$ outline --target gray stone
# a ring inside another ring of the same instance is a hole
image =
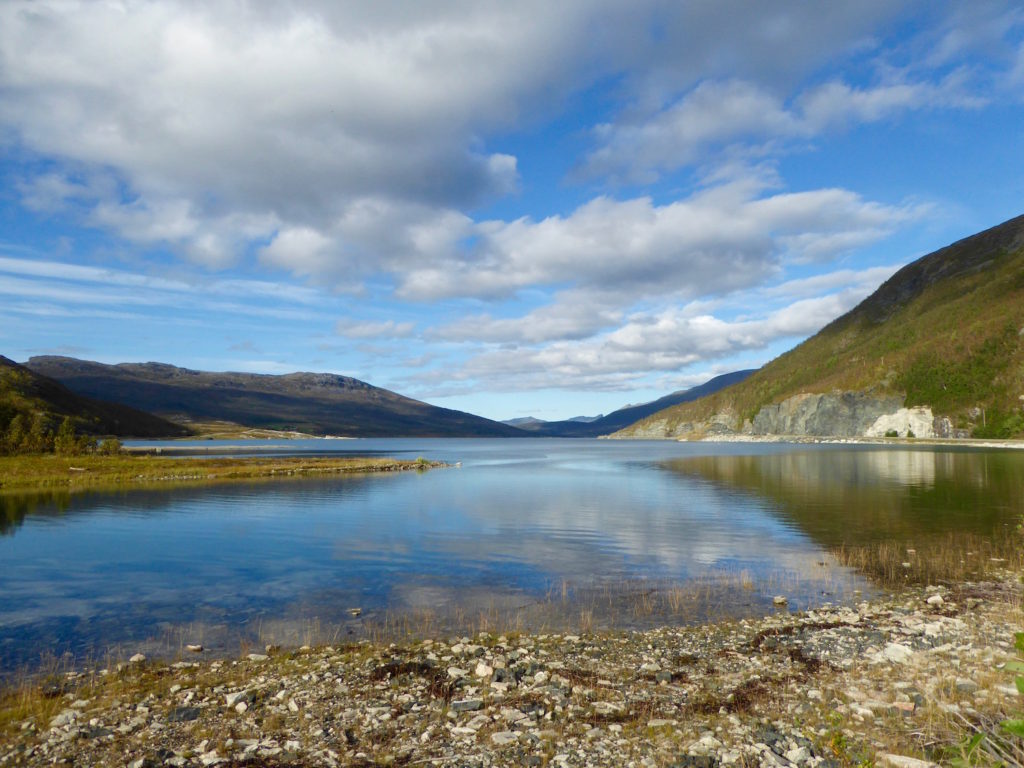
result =
[[[185,722],[193,721],[199,718],[201,711],[200,707],[179,706],[169,711],[166,717],[166,721],[170,723]]]
[[[465,699],[452,701],[450,707],[452,711],[459,712],[464,712],[477,711],[483,708],[483,703],[481,699]]]
[[[979,687],[977,683],[969,679],[963,678],[957,678],[955,684],[956,692],[969,695],[975,693]]]

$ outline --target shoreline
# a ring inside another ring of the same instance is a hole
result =
[[[113,456],[98,455],[60,456],[55,454],[10,456],[0,456],[0,493],[29,493],[43,491],[78,491],[166,485],[204,484],[303,477],[319,477],[342,474],[372,474],[403,471],[419,471],[447,466],[437,461],[355,457],[237,457],[190,459],[126,453]]]
[[[134,658],[106,668],[68,673],[9,692],[0,699],[0,765],[117,764],[136,766],[366,766],[389,765],[486,766],[520,765],[667,766],[771,765],[832,766],[872,763],[908,767],[947,762],[957,742],[975,725],[983,729],[1024,706],[1010,673],[998,667],[1013,657],[1014,634],[1023,624],[1021,574],[1005,572],[993,580],[940,587],[907,587],[871,602],[689,627],[588,634],[480,634],[470,637],[280,650],[268,647],[233,660],[204,660],[198,651],[171,663]]]
[[[817,436],[771,435],[750,435],[736,434],[710,436],[695,440],[688,440],[684,438],[665,438],[676,442],[727,443],[781,443],[804,444],[840,444],[909,447],[917,446],[928,447],[951,447],[1024,450],[1024,440],[1005,440],[962,438],[908,438]]]

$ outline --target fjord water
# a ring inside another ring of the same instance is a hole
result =
[[[583,615],[616,627],[770,611],[772,594],[786,592],[792,608],[846,600],[872,589],[863,578],[837,564],[827,552],[837,545],[894,539],[911,546],[929,536],[959,531],[988,535],[1016,522],[1024,511],[1024,452],[851,446],[506,439],[450,440],[320,440],[258,445],[268,453],[354,454],[437,459],[462,466],[423,472],[58,495],[0,495],[0,671],[32,664],[45,654],[99,657],[141,649],[167,654],[192,641],[235,653],[241,642],[343,639],[405,616],[417,616],[419,629],[444,628],[444,618],[502,614],[547,623],[562,605],[569,625]],[[630,604],[608,613],[616,595],[704,586],[706,598],[685,615],[646,614]],[[213,452],[227,448],[206,441],[197,445]]]

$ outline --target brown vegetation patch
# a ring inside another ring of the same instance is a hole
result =
[[[369,676],[370,680],[376,682],[409,676],[419,677],[428,681],[427,691],[432,698],[440,699],[448,703],[452,698],[454,691],[454,682],[449,679],[446,672],[424,661],[404,661],[395,659],[372,670]]]
[[[710,691],[701,691],[689,707],[697,714],[706,715],[719,713],[722,709],[731,714],[745,714],[751,712],[759,705],[777,699],[778,695],[771,685],[759,680],[751,680],[743,683],[724,695]]]

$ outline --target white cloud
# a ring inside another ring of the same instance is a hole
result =
[[[702,366],[702,370],[743,353],[762,351],[780,341],[807,337],[854,307],[891,274],[896,267],[878,267],[861,271],[843,270],[809,279],[788,281],[769,289],[755,289],[739,295],[729,304],[762,308],[769,302],[777,307],[724,319],[704,302],[633,313],[612,329],[581,340],[494,347],[476,353],[459,370],[444,370],[453,382],[476,381],[491,389],[513,391],[544,387],[577,388],[612,391],[632,389],[653,372],[672,373],[691,366]],[[433,380],[429,374],[418,374],[409,381],[429,387],[432,394],[452,391],[451,384]],[[510,324],[505,337],[498,334],[491,341],[527,340],[521,328]],[[699,383],[709,377],[702,373],[691,379],[672,378],[677,389],[681,382]]]
[[[408,338],[414,334],[415,324],[411,322],[396,322],[392,320],[377,322],[364,322],[349,320],[342,320],[337,323],[336,330],[339,335],[352,339]]]
[[[597,126],[594,135],[598,147],[587,156],[579,173],[585,177],[608,177],[632,183],[651,183],[663,173],[701,162],[711,152],[734,144],[755,156],[767,142],[812,138],[828,130],[856,123],[872,123],[918,109],[976,109],[988,103],[988,98],[978,93],[967,69],[959,68],[934,81],[901,81],[902,73],[891,74],[892,80],[867,87],[856,87],[837,79],[798,93],[790,100],[751,80],[703,81],[671,103],[645,115],[630,115],[619,122]]]
[[[567,286],[615,294],[622,303],[644,297],[672,295],[684,298],[721,294],[755,285],[777,272],[783,259],[823,261],[886,236],[900,224],[921,215],[921,206],[888,206],[868,201],[847,190],[835,189],[761,196],[761,182],[747,178],[705,189],[686,199],[659,206],[646,197],[620,201],[604,197],[593,199],[565,217],[553,216],[540,221],[484,222],[476,227],[473,247],[457,251],[446,261],[409,262],[399,279],[399,295],[422,300],[459,296],[502,297],[526,288]]]
[[[517,157],[487,147],[487,136],[555,114],[568,95],[617,76],[638,99],[726,72],[781,81],[857,46],[875,26],[900,13],[881,0],[824,7],[809,15],[801,3],[781,1],[752,8],[739,0],[699,6],[644,0],[626,5],[610,1],[417,3],[416,7],[308,0],[283,5],[255,3],[13,1],[0,5],[0,128],[8,145],[29,159],[20,185],[26,205],[40,211],[73,204],[85,221],[144,245],[166,244],[192,261],[221,269],[249,247],[285,239],[266,254],[270,264],[297,263],[290,232],[315,232],[332,243],[297,253],[318,267],[297,265],[298,273],[341,272],[362,258],[362,243],[348,219],[367,201],[383,201],[384,229],[403,231],[409,206],[422,206],[446,218],[518,188]],[[421,253],[449,244],[444,238],[415,244]],[[35,159],[43,159],[46,170],[35,176]],[[414,241],[432,234],[408,232]]]

